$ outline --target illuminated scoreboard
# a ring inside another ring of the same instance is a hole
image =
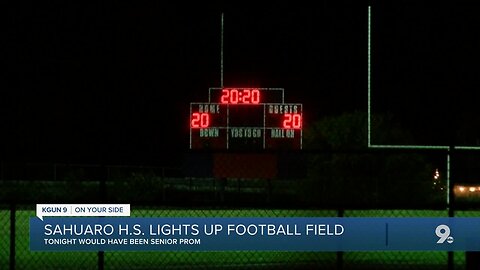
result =
[[[194,102],[190,104],[190,149],[235,149],[244,150],[267,149],[302,149],[302,103],[285,103],[284,98],[284,88],[210,88],[208,102]]]

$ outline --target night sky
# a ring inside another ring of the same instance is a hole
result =
[[[472,4],[433,5],[416,1],[355,1],[336,5],[334,1],[318,1],[314,4],[306,1],[276,2],[259,4],[255,1],[221,1],[193,4],[176,1],[135,1],[124,4],[113,2],[59,3],[7,4],[4,9],[6,22],[2,31],[3,63],[0,98],[1,139],[0,152],[4,161],[22,160],[36,162],[128,163],[165,164],[173,162],[172,153],[183,153],[189,148],[189,103],[207,101],[209,87],[218,87],[220,83],[220,14],[225,13],[224,56],[224,85],[250,87],[284,87],[286,101],[304,103],[304,127],[325,117],[358,110],[367,111],[367,5],[372,4],[372,91],[374,112],[391,112],[406,129],[413,132],[419,144],[480,144],[479,90],[480,64],[480,9]],[[462,128],[469,131],[468,141],[457,141],[456,132]]]

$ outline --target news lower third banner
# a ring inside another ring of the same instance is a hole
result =
[[[262,218],[258,217],[246,218],[171,218],[102,217],[68,217],[30,217],[30,248],[34,251],[201,251],[222,251],[245,250],[272,251],[394,251],[398,250],[427,251],[480,251],[480,218],[346,218],[288,217]]]

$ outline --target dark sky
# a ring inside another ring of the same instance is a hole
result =
[[[416,135],[419,143],[448,144],[455,140],[456,129],[465,126],[471,130],[468,143],[475,143],[479,135],[479,108],[478,104],[480,49],[480,9],[471,4],[433,5],[416,1],[355,1],[338,4],[334,1],[307,2],[303,1],[260,3],[256,1],[221,1],[193,4],[176,1],[133,1],[127,4],[113,2],[9,4],[5,5],[6,21],[2,35],[4,71],[1,82],[0,106],[2,131],[1,151],[3,160],[50,161],[96,163],[168,163],[172,152],[183,152],[188,149],[189,129],[189,103],[207,101],[209,88],[220,85],[220,14],[225,13],[224,86],[284,87],[287,101],[304,103],[304,127],[322,117],[357,110],[366,111],[367,59],[367,4],[372,4],[372,78],[373,112],[392,112],[402,124]]]

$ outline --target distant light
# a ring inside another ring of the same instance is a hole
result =
[[[461,186],[460,185],[459,190],[460,192],[464,192],[465,191],[465,187]]]
[[[470,187],[469,190],[471,192],[473,192],[477,189],[474,187]]]
[[[439,168],[435,169],[434,178],[434,180],[438,180],[440,176],[440,174],[438,169]]]

